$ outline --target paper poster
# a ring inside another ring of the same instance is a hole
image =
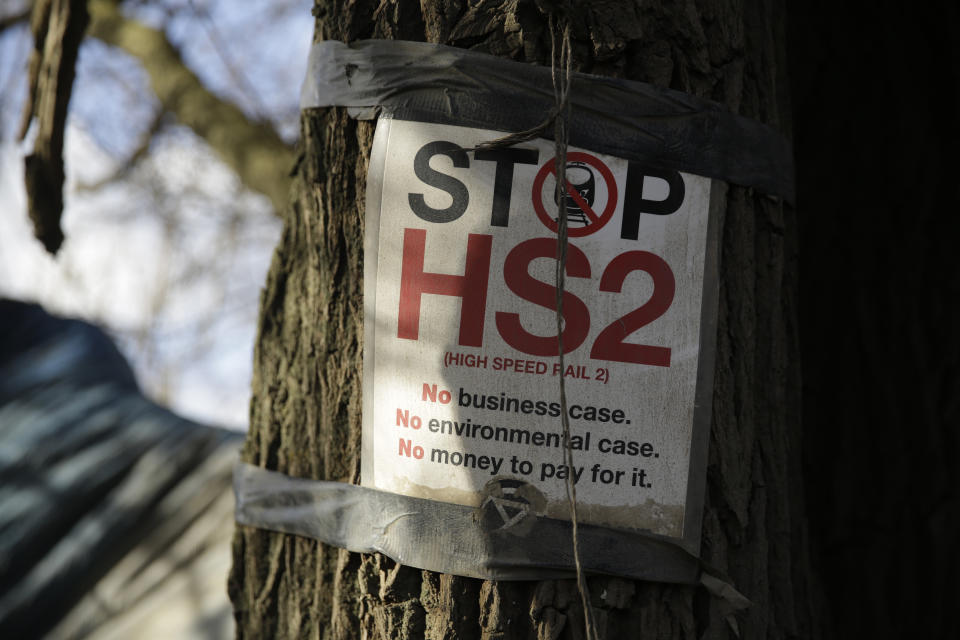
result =
[[[559,368],[555,298],[557,203],[554,143],[540,139],[497,150],[473,151],[477,144],[502,136],[502,132],[380,118],[368,178],[365,322],[363,485],[395,493],[476,507],[497,526],[510,527],[530,513],[564,520],[570,517],[564,482],[573,476],[581,522],[682,537],[689,504],[692,478],[705,470],[691,468],[699,373],[704,357],[701,340],[711,181],[697,175],[646,168],[642,164],[571,146],[567,154],[567,193],[561,199],[569,220],[563,331],[565,367]],[[565,376],[574,467],[564,465],[559,382]]]

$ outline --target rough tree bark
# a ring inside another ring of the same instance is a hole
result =
[[[799,364],[796,316],[796,218],[792,209],[743,187],[728,189],[722,231],[722,269],[713,418],[702,551],[705,561],[724,572],[755,605],[738,618],[742,638],[819,637],[819,609],[809,573],[799,460]],[[373,124],[351,120],[338,108],[303,113],[301,156],[282,240],[275,254],[262,300],[250,430],[244,453],[247,462],[295,476],[351,482],[359,481],[364,189]],[[354,554],[300,538],[240,526],[235,537],[234,564],[229,586],[241,638],[582,638],[582,613],[573,581],[485,582],[399,566],[383,556]],[[784,58],[784,13],[780,3],[755,0],[690,0],[678,2],[608,0],[581,4],[573,29],[575,64],[579,70],[645,81],[719,101],[735,111],[789,131]],[[465,46],[527,62],[549,63],[547,16],[530,0],[476,3],[457,0],[422,2],[316,0],[316,39],[403,38]],[[722,604],[699,588],[595,577],[589,580],[602,638],[732,638],[735,632]]]

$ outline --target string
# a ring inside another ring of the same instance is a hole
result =
[[[572,77],[572,54],[570,42],[570,25],[568,17],[563,18],[560,51],[557,55],[553,14],[549,19],[551,39],[551,68],[555,100],[554,132],[555,158],[557,217],[557,259],[555,280],[557,345],[558,343],[559,389],[564,447],[564,462],[568,470],[565,485],[570,512],[573,551],[577,583],[583,607],[586,640],[595,640],[598,636],[587,584],[580,557],[576,487],[573,473],[574,465],[564,374],[563,319],[563,306],[568,239],[566,160],[569,135],[570,88]]]
[[[570,40],[570,23],[566,16],[562,16],[562,26],[555,24],[553,11],[548,16],[551,45],[551,75],[554,91],[555,104],[544,120],[535,127],[481,143],[466,151],[490,150],[507,147],[539,137],[553,125],[554,131],[556,188],[555,197],[558,206],[557,223],[557,262],[555,276],[555,296],[559,375],[559,390],[563,439],[564,443],[563,460],[569,471],[566,478],[565,488],[570,511],[573,552],[577,584],[584,612],[586,640],[598,640],[594,613],[590,601],[589,590],[583,570],[580,553],[576,489],[572,471],[574,466],[564,374],[563,322],[563,305],[568,238],[566,162],[569,133],[570,91],[572,76],[572,50]],[[559,51],[556,42],[559,29],[561,41]]]

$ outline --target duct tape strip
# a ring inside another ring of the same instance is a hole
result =
[[[520,131],[536,127],[555,106],[550,68],[511,61],[482,53],[435,44],[385,40],[368,40],[345,44],[336,40],[315,43],[310,54],[308,71],[301,95],[301,108],[336,106],[352,108],[350,114],[369,120],[379,110],[387,117],[506,131]],[[786,138],[768,125],[729,112],[724,106],[683,93],[626,80],[576,73],[572,80],[570,144],[665,169],[688,172],[754,188],[793,203],[795,195],[792,150]]]
[[[404,565],[477,578],[495,580],[525,580],[572,577],[575,573],[569,522],[529,514],[511,524],[492,501],[475,508],[405,496],[349,484],[295,478],[240,462],[233,472],[237,522],[244,525],[313,538],[357,553],[379,552]],[[672,583],[697,584],[701,579],[699,560],[673,544],[648,534],[579,524],[582,565],[587,572]]]

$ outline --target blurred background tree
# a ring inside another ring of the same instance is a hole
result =
[[[309,0],[254,0],[237,7],[221,0],[95,0],[88,3],[90,23],[80,49],[65,135],[64,246],[55,260],[33,236],[27,215],[22,163],[36,136],[35,124],[21,143],[17,136],[28,91],[26,68],[33,44],[29,26],[32,0],[9,0],[0,9],[0,295],[35,300],[56,312],[84,317],[107,328],[131,360],[142,385],[154,399],[196,419],[245,429],[258,295],[280,227],[298,131],[298,101],[312,29]]]

